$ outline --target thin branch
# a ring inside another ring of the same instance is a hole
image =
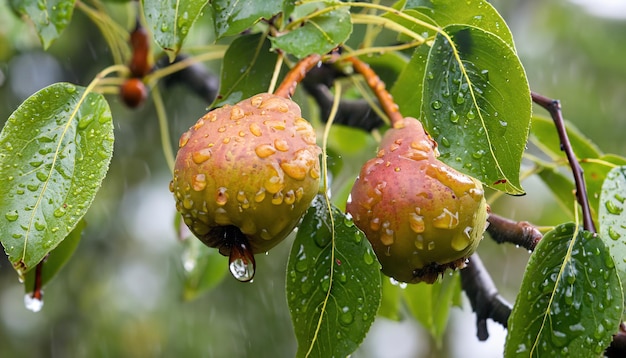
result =
[[[530,251],[534,251],[537,244],[543,236],[537,228],[525,221],[518,222],[490,213],[488,219],[489,224],[486,230],[494,241],[501,243],[508,242],[525,248]]]
[[[512,310],[512,305],[505,300],[498,292],[492,279],[476,252],[470,258],[469,262],[465,268],[460,271],[462,288],[466,293],[470,301],[473,310],[476,314],[477,318],[477,336],[479,340],[484,341],[488,339],[489,335],[487,328],[487,319],[491,319],[496,322],[502,324],[506,329],[508,320]]]
[[[573,173],[576,187],[576,195],[578,203],[582,206],[583,226],[585,230],[596,233],[596,229],[592,217],[587,195],[587,191],[584,179],[582,167],[579,164],[572,147],[567,134],[562,114],[560,102],[557,100],[551,99],[542,95],[532,92],[531,94],[533,102],[541,106],[549,112],[555,124],[561,143],[561,147],[566,155]]]

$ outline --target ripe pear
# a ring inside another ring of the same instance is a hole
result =
[[[363,166],[351,192],[346,211],[352,216],[356,225],[363,231],[370,242],[382,266],[382,272],[398,281],[409,283],[425,282],[432,283],[447,269],[464,267],[467,259],[475,250],[484,233],[488,209],[484,196],[482,185],[478,180],[457,171],[439,160],[436,142],[426,133],[419,121],[413,118],[406,118],[386,132],[381,142],[377,156]]]
[[[318,157],[321,151],[317,145],[315,132],[309,122],[302,118],[299,106],[291,100],[270,94],[259,94],[233,105],[228,105],[211,111],[198,120],[196,124],[181,136],[170,190],[174,193],[177,209],[182,215],[184,222],[196,236],[208,246],[218,248],[223,255],[230,255],[233,247],[236,255],[250,258],[254,254],[268,251],[284,239],[293,230],[319,190],[320,167]]]

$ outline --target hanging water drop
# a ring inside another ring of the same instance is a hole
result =
[[[450,113],[450,121],[453,123],[458,123],[460,117],[456,111],[454,110],[453,109]]]
[[[247,282],[253,279],[255,272],[255,260],[251,248],[248,243],[246,238],[241,233],[241,236],[237,238],[238,243],[232,247],[229,257],[229,269],[234,278],[242,282]]]
[[[436,100],[432,102],[431,105],[433,109],[437,110],[441,108],[442,108],[443,105],[441,101],[437,100]]]
[[[27,309],[33,312],[38,312],[42,309],[43,305],[43,300],[41,296],[42,295],[36,295],[28,293],[24,296],[24,302],[26,309]],[[42,290],[38,292],[42,293]]]

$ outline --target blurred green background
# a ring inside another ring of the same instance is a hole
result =
[[[127,110],[115,97],[109,96],[116,132],[115,153],[107,179],[86,218],[88,225],[75,256],[45,290],[45,307],[37,314],[24,309],[24,289],[4,255],[0,259],[0,357],[144,357],[167,356],[202,357],[289,357],[295,355],[296,345],[284,293],[284,275],[291,240],[286,240],[266,255],[257,257],[257,275],[253,284],[241,284],[228,276],[213,290],[188,303],[182,300],[183,250],[174,233],[174,203],[168,188],[170,177],[162,154],[156,117],[150,102],[138,110]],[[503,0],[493,2],[510,26],[533,91],[561,100],[565,116],[604,151],[626,156],[626,112],[623,108],[626,97],[626,7],[618,1],[577,1]],[[32,28],[14,17],[5,0],[0,0],[0,125],[31,94],[49,84],[63,80],[87,86],[96,73],[110,64],[111,56],[96,27],[79,10],[61,38],[46,52],[42,51]],[[473,351],[483,357],[501,357],[505,332],[498,324],[489,324],[491,339],[479,343],[475,336],[475,317],[467,305],[462,309],[454,308],[442,351],[432,347],[425,331],[410,317],[397,322],[379,318],[354,357],[469,357]],[[554,225],[568,219],[543,185],[532,178],[524,182],[527,196],[502,198],[492,208],[500,215],[541,225]],[[524,250],[496,244],[486,237],[478,250],[502,295],[513,303],[530,253]],[[173,141],[203,114],[207,105],[183,87],[172,87],[164,93]],[[203,26],[197,26],[189,42],[204,43]],[[207,63],[208,67],[217,72],[219,63]]]

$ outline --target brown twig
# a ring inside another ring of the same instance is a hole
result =
[[[551,99],[542,95],[532,92],[531,95],[533,101],[547,110],[550,114],[555,124],[560,140],[562,149],[565,153],[573,173],[576,187],[576,195],[578,203],[582,206],[583,224],[584,229],[591,232],[597,232],[593,221],[587,196],[587,192],[582,169],[575,155],[567,134],[562,115],[561,106],[558,100]]]
[[[488,219],[489,224],[486,231],[488,232],[493,240],[499,243],[509,242],[525,248],[530,251],[534,250],[537,244],[542,239],[542,234],[536,227],[525,221],[518,222],[490,213]]]
[[[281,83],[279,87],[275,90],[274,94],[285,98],[290,98],[294,93],[298,83],[300,83],[306,76],[307,72],[319,64],[322,57],[317,54],[311,54],[298,62],[287,74]]]
[[[378,99],[383,110],[389,118],[394,128],[403,126],[403,117],[399,111],[399,108],[388,91],[386,90],[384,82],[379,77],[370,67],[369,65],[355,57],[350,57],[345,59],[347,61],[351,63],[355,71],[361,74],[365,79],[368,85],[372,90]]]
[[[470,258],[469,262],[465,268],[460,271],[462,288],[466,293],[470,301],[473,310],[476,314],[477,318],[477,336],[479,340],[484,341],[488,339],[489,335],[487,328],[487,319],[491,319],[501,324],[506,328],[508,319],[511,313],[512,307],[498,292],[496,287],[488,272],[476,252]]]
[[[31,297],[34,299],[41,301],[43,300],[43,296],[42,283],[43,278],[42,275],[43,266],[45,262],[47,259],[47,255],[45,256],[43,260],[39,262],[35,268],[35,275],[34,280],[33,291]]]

